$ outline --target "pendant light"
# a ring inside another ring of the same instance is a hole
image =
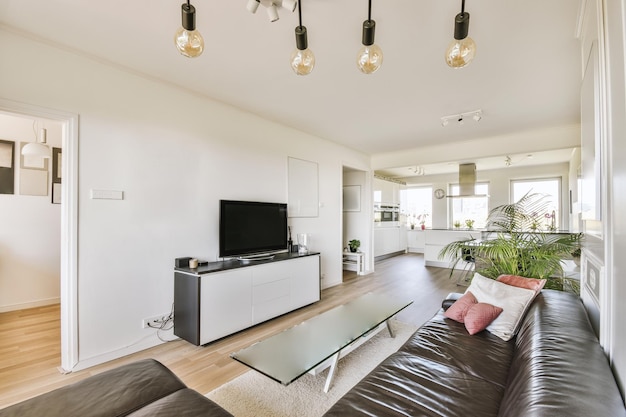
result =
[[[362,45],[357,55],[357,65],[360,71],[366,74],[371,74],[378,70],[381,66],[383,61],[383,55],[382,50],[378,45],[374,44],[375,32],[375,21],[371,19],[371,12],[372,0],[369,0],[368,15],[368,19],[363,22]]]
[[[50,149],[47,145],[47,130],[41,127],[37,141],[26,144],[22,149],[21,154],[24,156],[50,158]],[[37,138],[35,126],[36,121],[33,121],[33,132],[35,133],[35,137]]]
[[[310,74],[314,67],[315,63],[315,57],[312,51],[308,47],[307,32],[306,27],[302,26],[301,0],[298,1],[299,25],[295,28],[296,42],[296,48],[291,55],[291,67],[297,75],[306,75]]]
[[[175,34],[175,43],[177,48],[182,55],[192,58],[200,56],[202,54],[204,47],[204,41],[200,33],[196,30],[195,17],[195,7],[191,5],[189,0],[181,5],[182,23],[182,27],[177,30]]]
[[[476,51],[476,44],[468,35],[470,14],[465,12],[465,0],[462,0],[462,4],[461,13],[457,14],[455,18],[454,40],[451,42],[446,51],[446,63],[453,68],[462,68],[468,65],[474,58]]]

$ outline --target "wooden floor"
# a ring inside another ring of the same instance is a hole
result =
[[[414,300],[413,304],[398,314],[397,319],[420,326],[439,309],[442,300],[449,292],[465,290],[456,286],[454,279],[449,279],[449,270],[424,266],[422,254],[407,254],[376,262],[376,272],[365,276],[358,276],[354,273],[345,272],[343,284],[323,290],[322,301],[202,347],[198,347],[180,339],[116,360],[84,370],[64,375],[59,372],[60,358],[60,326],[58,305],[49,306],[0,314],[0,408],[77,381],[97,373],[143,358],[155,358],[167,366],[190,387],[205,394],[245,372],[249,369],[228,357],[231,353],[301,322],[367,292],[379,292]]]

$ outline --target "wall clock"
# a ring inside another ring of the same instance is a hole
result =
[[[442,199],[445,195],[445,193],[443,189],[436,189],[434,192],[435,197],[438,199]]]

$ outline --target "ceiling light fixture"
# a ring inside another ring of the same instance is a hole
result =
[[[248,0],[246,7],[249,12],[253,14],[255,14],[260,4],[260,0]]]
[[[296,0],[283,0],[282,3],[282,7],[292,12],[294,12],[297,6],[298,1]]]
[[[375,21],[371,19],[371,14],[372,0],[369,0],[368,11],[368,19],[363,22],[362,43],[363,45],[360,49],[357,55],[357,65],[360,71],[366,74],[371,74],[377,71],[381,67],[383,60],[383,55],[382,50],[379,46],[375,44]]]
[[[483,114],[481,109],[473,111],[441,117],[441,123],[442,127],[448,126],[451,122],[455,122],[463,126],[466,119],[470,119],[474,121],[474,122],[478,122],[482,120]]]
[[[36,142],[27,143],[22,149],[21,154],[24,156],[50,158],[50,149],[47,145],[47,131],[45,128],[41,128],[39,132],[39,137],[37,138],[36,130],[35,125],[36,121],[33,121],[33,131],[35,135]]]
[[[315,57],[312,51],[308,48],[307,31],[306,27],[302,26],[301,0],[298,1],[299,25],[295,28],[296,42],[296,47],[291,56],[291,67],[297,75],[309,75],[315,66]]]
[[[455,20],[454,39],[447,48],[445,56],[447,65],[453,68],[462,68],[468,65],[474,58],[476,51],[476,43],[468,36],[469,28],[469,21],[470,17],[469,13],[465,12],[465,0],[462,0],[461,12],[455,16]]]
[[[279,20],[278,10],[274,2],[273,1],[268,4],[267,9],[268,19],[269,17],[270,22],[275,22]]]
[[[421,166],[415,166],[408,169],[411,171],[416,175],[418,176],[422,176],[425,175],[425,171],[423,167]]]
[[[204,41],[199,31],[196,30],[195,15],[195,9],[188,0],[187,3],[183,3],[181,6],[182,22],[182,27],[177,30],[175,34],[175,43],[177,48],[182,55],[192,58],[200,56],[202,54],[204,47]]]

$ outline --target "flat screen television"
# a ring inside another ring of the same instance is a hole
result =
[[[287,204],[279,203],[224,200],[220,200],[219,235],[219,257],[240,257],[255,254],[264,254],[281,251],[287,249]]]

